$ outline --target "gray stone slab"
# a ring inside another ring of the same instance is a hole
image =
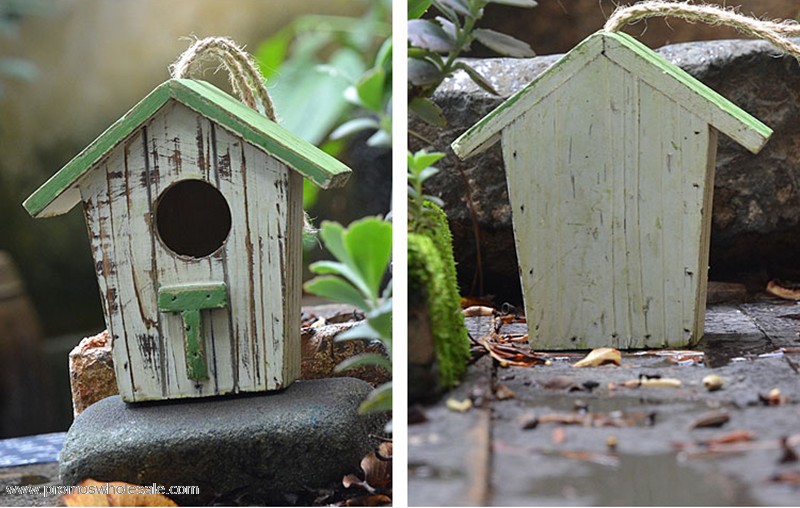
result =
[[[357,472],[360,460],[376,443],[368,436],[382,433],[385,416],[358,414],[358,406],[373,387],[352,377],[297,382],[279,393],[173,402],[125,404],[117,395],[97,402],[80,415],[69,430],[60,458],[60,474],[64,484],[74,484],[85,478],[103,481],[122,481],[140,485],[199,486],[199,496],[175,496],[176,501],[183,504],[310,504],[321,491],[339,484],[345,474]]]
[[[508,400],[490,399],[492,451],[490,473],[490,496],[484,504],[494,506],[720,506],[796,506],[798,489],[769,481],[776,473],[797,471],[797,463],[780,464],[780,438],[790,436],[793,444],[800,445],[800,375],[797,369],[800,354],[781,350],[771,340],[794,329],[791,317],[776,319],[794,305],[765,300],[744,305],[713,305],[708,308],[705,338],[694,350],[703,352],[706,362],[675,362],[652,351],[624,351],[621,365],[573,369],[572,365],[583,353],[556,353],[551,364],[526,368],[493,366],[494,374],[481,370],[480,375],[491,380],[494,391],[502,383],[515,394]],[[426,410],[430,419],[423,427],[410,426],[409,463],[424,463],[429,479],[409,473],[410,502],[417,491],[426,505],[467,505],[462,492],[469,480],[471,443],[468,426],[477,424],[477,415],[455,413],[444,408],[445,395],[440,403]],[[678,444],[718,437],[734,430],[752,431],[754,438],[747,451],[717,455],[679,452]],[[525,431],[520,423],[524,417],[550,415],[574,415],[580,406],[597,416],[628,419],[630,426],[564,425],[546,422]],[[654,387],[625,388],[620,385],[641,375],[680,379],[680,388]],[[731,419],[720,428],[690,428],[691,424],[707,412],[725,410]],[[546,388],[545,383],[557,376],[570,378],[578,387],[591,380],[597,386],[590,392]],[[711,372],[724,379],[723,389],[709,393],[701,382]],[[759,398],[777,388],[789,403],[767,406]],[[439,437],[435,444],[423,443],[419,429]],[[470,391],[468,381],[451,396],[462,397]],[[468,319],[468,326],[477,331],[487,327]],[[611,435],[619,442],[613,451],[606,444]],[[501,335],[513,329],[502,327]]]

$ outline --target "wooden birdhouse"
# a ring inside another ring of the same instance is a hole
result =
[[[274,390],[286,387],[298,377],[300,368],[300,312],[303,215],[302,204],[303,176],[324,188],[341,186],[349,176],[349,168],[205,81],[173,79],[161,84],[37,190],[23,204],[34,218],[61,215],[82,201],[88,227],[106,323],[113,342],[113,355],[120,394],[127,402]]]
[[[479,153],[501,139],[522,286],[531,344],[538,349],[584,349],[610,345],[618,348],[677,347],[695,343],[703,335],[713,188],[718,130],[756,154],[773,132],[768,127],[628,35],[601,31],[592,35],[452,143],[453,150],[461,159]]]

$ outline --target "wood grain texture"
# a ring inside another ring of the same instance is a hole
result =
[[[169,102],[80,181],[107,324],[114,341],[114,357],[122,397],[127,401],[204,396],[283,388],[295,379],[299,370],[299,305],[301,266],[302,176],[233,133],[176,101]],[[202,180],[222,193],[231,211],[231,229],[223,246],[208,256],[197,258],[175,254],[161,241],[155,227],[159,196],[174,183],[188,179]],[[184,322],[180,313],[158,309],[158,289],[187,284],[226,285],[229,295],[228,307],[200,310],[208,379],[189,379],[184,349]]]
[[[503,151],[531,343],[537,349],[578,349],[611,346],[624,348],[684,346],[696,342],[702,335],[716,132],[707,121],[606,57],[598,57],[581,69],[580,73],[543,98],[535,108],[521,115],[503,131]]]
[[[161,84],[112,125],[94,141],[25,200],[24,207],[33,217],[47,217],[66,213],[80,201],[79,183],[103,158],[151,119],[155,113],[171,102],[178,102],[210,119],[276,158],[324,188],[340,187],[347,181],[350,171],[348,167],[333,157],[298,137],[214,86],[202,81],[185,79],[171,79]]]
[[[548,69],[468,130],[452,143],[453,151],[463,159],[484,151],[500,139],[501,132],[519,117],[534,108],[551,93],[582,71],[583,67],[597,59],[609,59],[674,100],[683,104],[710,125],[727,135],[756,154],[772,134],[771,129],[678,67],[627,34],[599,31],[587,38]],[[596,94],[594,87],[587,87],[586,94]]]

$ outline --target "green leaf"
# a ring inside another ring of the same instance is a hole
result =
[[[320,230],[320,237],[326,247],[336,259],[349,266],[353,266],[353,260],[345,246],[343,237],[344,233],[344,227],[338,223],[330,221],[323,221]]]
[[[365,321],[360,324],[349,329],[339,334],[334,338],[334,342],[340,342],[350,340],[377,340],[382,342],[383,338],[379,332],[373,328]]]
[[[266,40],[258,47],[254,55],[257,61],[260,70],[265,79],[269,79],[276,74],[286,58],[292,35],[290,30],[284,29]]]
[[[381,112],[383,108],[384,89],[384,85],[386,77],[386,70],[382,67],[377,67],[367,71],[357,83],[356,88],[360,101],[365,108],[375,112]]]
[[[467,0],[439,0],[440,3],[450,8],[457,13],[468,18],[471,14]]]
[[[387,382],[378,387],[370,393],[364,402],[363,401],[359,408],[359,412],[363,413],[383,411],[392,411],[392,382]]]
[[[442,111],[434,102],[427,98],[419,97],[412,100],[408,105],[409,109],[420,117],[424,121],[432,125],[440,127],[444,127],[447,123]]]
[[[341,119],[352,107],[344,98],[344,90],[364,72],[364,64],[359,53],[349,48],[343,48],[334,52],[323,67],[313,54],[299,53],[295,52],[280,68],[280,79],[273,79],[270,85],[270,92],[283,127],[313,144],[317,145],[340,123]],[[303,43],[316,50],[316,46],[306,41]]]
[[[536,56],[528,44],[513,37],[490,29],[475,29],[473,32],[474,38],[490,49],[502,55],[519,58]]]
[[[417,86],[428,86],[435,85],[441,81],[444,77],[440,69],[430,62],[424,59],[414,58],[407,59],[408,80],[410,84]]]
[[[381,309],[380,312],[368,312],[367,321],[370,327],[379,333],[384,342],[391,341],[392,333],[392,316],[391,308],[387,309]],[[391,299],[387,302],[391,305]]]
[[[417,19],[421,17],[427,10],[431,4],[431,0],[408,0],[408,20]]]
[[[383,43],[376,54],[374,66],[377,67],[381,67],[387,70],[387,72],[392,70],[392,51],[393,45],[391,37],[388,37]]]
[[[371,216],[351,223],[345,232],[343,240],[352,260],[352,266],[357,269],[369,288],[372,299],[377,300],[381,281],[387,269],[392,249],[392,224]]]
[[[421,150],[413,154],[409,152],[408,155],[408,167],[415,173],[419,173],[426,168],[430,167],[444,157],[446,154],[439,152],[428,152]]]
[[[348,369],[368,365],[374,365],[382,367],[391,373],[391,361],[384,355],[376,353],[363,353],[343,360],[335,367],[334,372],[341,372]]]
[[[319,188],[308,179],[304,178],[303,181],[303,206],[304,210],[309,210],[317,201],[319,193]]]
[[[303,287],[307,292],[327,299],[336,302],[352,305],[362,310],[368,310],[370,307],[364,299],[359,291],[354,287],[343,279],[335,276],[323,276],[317,277],[305,283]]]
[[[390,134],[383,130],[378,130],[371,136],[367,139],[366,144],[372,147],[377,147],[392,148],[392,143],[391,134]]]
[[[344,263],[332,261],[323,260],[312,263],[309,268],[313,273],[323,275],[339,275],[346,279],[361,293],[363,298],[368,298],[372,297],[371,290],[368,284],[356,267]]]
[[[330,135],[330,139],[340,139],[360,131],[370,129],[379,129],[379,122],[373,118],[367,117],[361,117],[345,122],[334,130]]]
[[[488,0],[489,3],[493,3],[517,7],[528,8],[534,7],[538,5],[538,2],[534,0]]]
[[[439,169],[431,166],[425,168],[420,172],[419,177],[420,182],[424,183],[427,179],[439,173]]]
[[[486,91],[494,95],[498,95],[498,92],[496,90],[480,73],[470,66],[463,62],[458,62],[455,66],[456,68],[464,70],[470,78],[474,82],[480,87]]]
[[[444,31],[440,25],[429,20],[418,19],[408,21],[408,39],[414,46],[436,52],[442,53],[446,53],[456,49],[454,40]]]

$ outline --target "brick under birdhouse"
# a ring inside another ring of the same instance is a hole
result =
[[[627,34],[600,31],[592,35],[452,143],[458,157],[467,158],[501,141],[530,340],[536,349],[583,349],[607,346],[622,348],[679,347],[696,343],[703,336],[713,187],[718,130],[756,154],[771,136],[771,129]]]
[[[346,166],[203,80],[172,79],[160,85],[37,190],[23,204],[33,217],[59,216],[82,202],[88,228],[105,319],[113,344],[113,355],[120,395],[128,402],[284,389],[298,377],[300,369],[300,312],[303,215],[302,204],[303,176],[323,188],[342,186],[351,172]]]

